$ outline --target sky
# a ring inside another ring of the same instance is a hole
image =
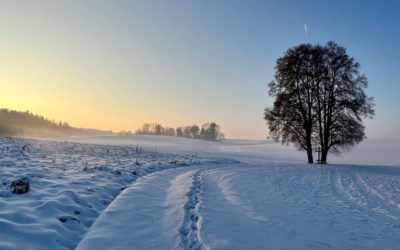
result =
[[[400,102],[398,98],[400,87],[399,79],[400,61],[400,1],[237,1],[233,0],[203,1],[50,1],[0,1],[0,107],[33,112],[55,120],[67,121],[73,126],[117,131],[122,130],[136,130],[145,122],[156,122],[173,127],[214,121],[221,126],[227,138],[264,139],[269,133],[263,117],[264,107],[272,105],[274,99],[268,96],[268,84],[273,78],[276,59],[283,55],[287,49],[302,43],[323,44],[332,40],[345,47],[349,55],[354,57],[361,65],[361,72],[367,76],[369,83],[367,94],[375,98],[376,114],[374,119],[365,121],[368,138],[400,138]]]

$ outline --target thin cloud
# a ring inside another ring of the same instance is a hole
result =
[[[307,38],[308,33],[307,24],[304,24],[305,37],[306,36]]]

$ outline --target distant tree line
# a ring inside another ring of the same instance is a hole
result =
[[[59,136],[80,135],[85,135],[106,134],[113,133],[110,131],[103,131],[95,129],[88,129],[76,128],[72,127],[66,122],[50,120],[42,116],[34,114],[28,111],[23,112],[5,109],[0,109],[0,136],[16,136],[39,137],[55,137]]]
[[[154,123],[147,123],[143,124],[143,127],[135,132],[136,135],[162,135],[183,137],[190,138],[209,140],[215,141],[218,140],[222,140],[225,138],[223,133],[221,131],[221,127],[214,122],[210,123],[206,123],[201,126],[201,128],[196,124],[183,127],[177,127],[176,129],[171,127],[165,127],[160,124]]]
[[[140,129],[136,130],[135,134],[140,135],[162,135],[175,136],[175,128],[165,127],[160,124],[154,123],[145,123],[144,125],[143,123],[142,129]]]

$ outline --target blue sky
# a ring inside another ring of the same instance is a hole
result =
[[[1,2],[0,15],[0,30],[2,37],[0,44],[1,62],[0,79],[3,89],[0,99],[1,106],[17,109],[26,109],[57,119],[67,120],[74,126],[120,130],[137,129],[144,122],[160,122],[170,126],[174,126],[214,121],[221,125],[228,138],[265,138],[268,133],[265,123],[262,119],[263,109],[274,101],[267,94],[267,83],[273,79],[275,61],[290,47],[306,42],[323,44],[332,40],[347,48],[347,52],[361,64],[361,70],[369,79],[368,94],[375,97],[376,109],[375,119],[366,121],[368,138],[400,138],[400,102],[397,97],[400,90],[398,72],[400,68],[400,4],[395,1],[35,1]],[[304,28],[305,23],[308,31],[306,35]]]

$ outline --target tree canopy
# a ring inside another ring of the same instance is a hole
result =
[[[306,150],[309,164],[313,162],[313,148],[318,148],[321,153],[321,163],[326,163],[329,150],[337,155],[344,150],[349,150],[365,138],[365,128],[362,122],[362,118],[372,118],[374,114],[373,98],[366,95],[365,90],[368,85],[367,78],[359,72],[360,64],[347,54],[345,49],[334,42],[329,42],[324,46],[319,45],[303,44],[289,49],[284,56],[278,59],[275,69],[275,79],[269,83],[269,95],[276,98],[272,108],[265,108],[264,116],[270,131],[270,135],[277,140],[282,140],[282,143],[294,143],[301,150]]]

